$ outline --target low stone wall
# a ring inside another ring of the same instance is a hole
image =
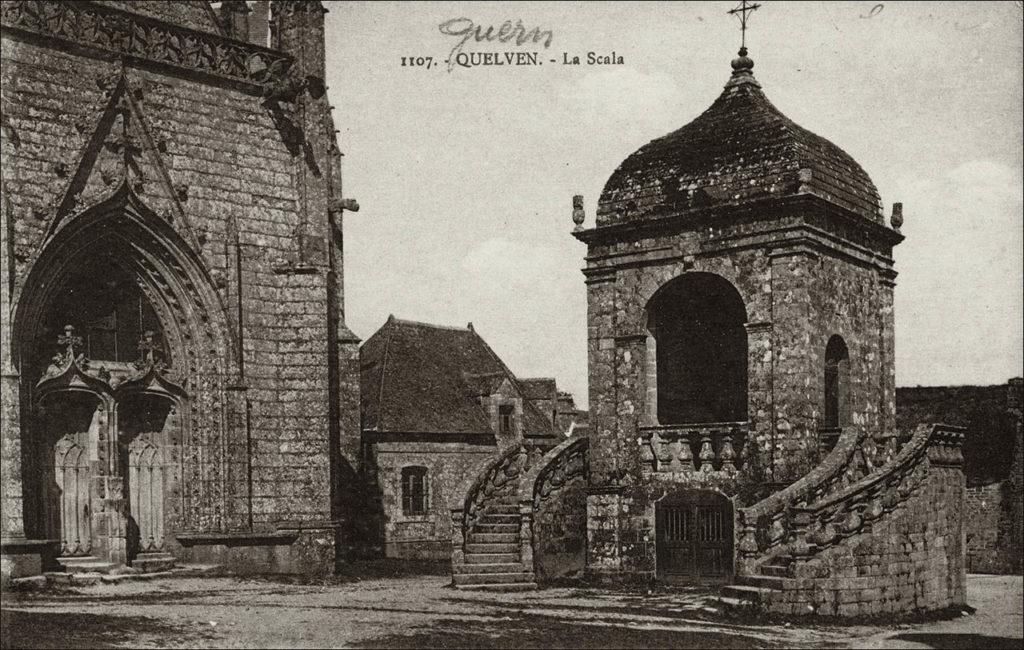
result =
[[[243,574],[272,573],[323,575],[333,573],[335,569],[336,530],[329,528],[315,530],[293,531],[281,531],[263,534],[254,533],[184,536],[179,537],[175,555],[179,562],[217,565],[221,570]]]

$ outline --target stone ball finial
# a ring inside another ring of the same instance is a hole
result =
[[[900,202],[894,202],[892,210],[892,214],[890,220],[891,225],[895,230],[899,230],[904,223],[903,212],[903,204]]]
[[[736,72],[748,72],[752,70],[754,63],[752,59],[747,56],[747,49],[745,46],[740,48],[738,53],[738,57],[732,60],[731,65],[735,73]]]
[[[573,212],[572,213],[572,218],[577,230],[581,229],[582,225],[585,220],[585,212],[583,204],[583,195],[574,195],[572,201]]]

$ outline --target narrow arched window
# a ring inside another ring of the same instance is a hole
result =
[[[849,369],[849,356],[848,349],[842,337],[835,335],[829,339],[826,349],[824,375],[824,428],[837,429],[845,425],[848,417]]]
[[[427,513],[428,495],[428,472],[426,467],[418,466],[410,466],[402,469],[402,507],[404,515],[418,515]]]
[[[655,349],[657,419],[660,424],[681,424],[707,422],[746,421],[748,396],[746,310],[742,299],[735,287],[722,277],[707,273],[688,273],[668,283],[657,292],[648,305],[648,326],[654,339]]]

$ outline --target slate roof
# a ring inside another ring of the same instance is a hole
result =
[[[493,435],[489,417],[478,401],[481,396],[492,394],[506,380],[522,395],[518,381],[482,338],[469,326],[465,328],[441,326],[396,319],[392,316],[361,348],[361,405],[363,430],[393,433],[449,433]],[[527,436],[550,435],[551,426],[532,404],[524,400],[524,431]]]
[[[883,223],[880,195],[865,171],[846,153],[831,142],[804,129],[782,114],[767,98],[752,73],[753,62],[742,53],[733,63],[734,73],[719,98],[699,117],[676,131],[648,143],[626,159],[609,178],[600,197],[597,214],[597,227],[637,220],[672,216],[701,208],[810,193],[874,222]]]
[[[552,378],[524,378],[518,380],[523,391],[523,397],[526,399],[555,399],[557,393],[556,384],[556,380]]]

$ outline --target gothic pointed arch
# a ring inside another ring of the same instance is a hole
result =
[[[166,220],[155,213],[124,180],[111,195],[61,221],[35,258],[13,299],[12,358],[21,376],[22,438],[29,447],[51,445],[47,425],[35,413],[41,390],[61,391],[61,384],[78,384],[108,398],[113,407],[106,440],[117,441],[120,416],[134,396],[155,396],[166,402],[173,415],[174,435],[163,436],[173,448],[162,450],[163,457],[175,459],[174,477],[180,476],[181,493],[168,507],[166,515],[176,529],[212,526],[225,511],[223,503],[229,499],[223,487],[236,431],[225,423],[226,386],[237,376],[234,336],[216,288],[196,249]],[[79,348],[54,357],[58,336],[69,324],[80,335]],[[112,446],[100,472],[122,472]],[[34,455],[44,458],[53,452],[42,448]],[[31,504],[26,502],[26,522],[31,515]]]
[[[31,358],[34,339],[48,336],[53,341],[55,333],[46,329],[46,310],[52,306],[59,293],[74,279],[89,281],[86,272],[104,264],[134,279],[156,313],[164,329],[162,333],[175,371],[186,376],[203,366],[210,370],[211,363],[221,374],[229,372],[232,356],[223,353],[233,347],[233,340],[221,299],[197,251],[163,218],[159,216],[142,201],[126,181],[122,181],[114,192],[97,203],[63,220],[56,228],[32,263],[26,279],[14,296],[15,314],[12,341],[13,356],[19,367],[36,362]]]

